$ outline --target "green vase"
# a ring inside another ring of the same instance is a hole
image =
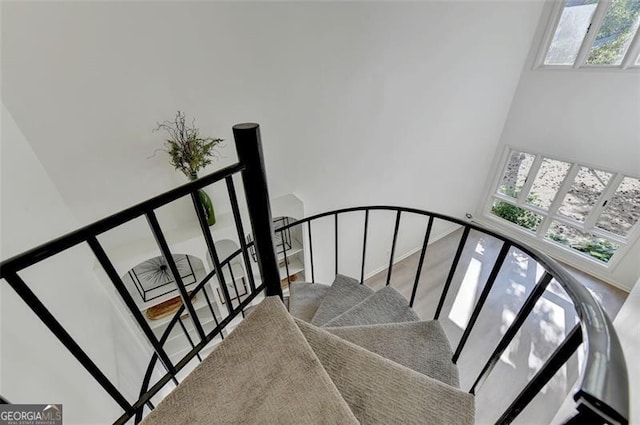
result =
[[[204,190],[200,189],[198,193],[200,201],[203,206],[208,225],[211,226],[215,224],[216,222],[215,212],[212,201],[208,195]],[[191,181],[198,179],[197,173],[193,173],[189,176]]]

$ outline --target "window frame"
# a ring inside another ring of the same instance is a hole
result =
[[[569,264],[583,268],[596,274],[613,271],[640,237],[640,218],[629,230],[625,237],[595,227],[604,207],[604,201],[609,201],[625,177],[640,179],[637,175],[596,165],[555,156],[507,145],[504,149],[490,188],[486,195],[481,217],[500,230],[506,230],[514,235],[522,236],[533,245],[543,249],[551,255]],[[583,223],[563,215],[558,211],[578,173],[581,166],[607,172],[613,174]],[[573,227],[580,231],[590,233],[597,237],[616,243],[619,247],[609,261],[605,263],[545,237],[548,229],[554,221]],[[558,189],[548,210],[526,203],[527,196],[544,158],[561,161],[571,165]],[[499,189],[512,151],[532,155],[534,159],[528,173],[528,177],[521,189],[517,199],[500,193]],[[497,199],[541,216],[543,220],[535,231],[530,230],[495,215],[491,212],[493,204]]]
[[[549,50],[567,0],[554,2],[536,57],[533,68],[535,69],[558,70],[588,70],[592,71],[617,70],[640,71],[640,26],[636,31],[630,44],[622,60],[620,65],[590,64],[585,63],[591,48],[605,17],[612,0],[599,0],[586,33],[582,42],[575,61],[573,65],[549,64],[545,64],[545,59]]]

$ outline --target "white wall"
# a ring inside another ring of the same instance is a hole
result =
[[[640,74],[636,71],[606,70],[602,71],[584,70],[563,71],[533,69],[534,60],[547,19],[542,18],[525,67],[512,103],[492,168],[495,170],[506,145],[538,153],[542,153],[568,160],[620,171],[640,177]],[[629,290],[640,276],[640,243],[636,243],[631,249],[623,262],[619,263],[611,273],[602,271],[600,276]],[[543,17],[550,14],[550,4],[546,4]]]
[[[63,403],[65,423],[74,424],[104,423],[104,418],[118,418],[120,410],[103,390],[22,302],[4,279],[0,284],[2,298],[0,307],[1,323],[0,377],[2,395],[14,403]],[[137,396],[141,377],[133,384],[120,385],[121,375],[118,370],[138,358],[130,353],[134,339],[123,330],[123,324],[104,290],[92,270],[93,261],[86,247],[73,249],[69,252],[19,273],[23,279],[102,370],[120,389],[127,397]],[[1,196],[2,202],[1,218],[0,257],[4,259],[74,229],[78,224],[10,114],[3,104],[2,113]],[[113,345],[115,334],[121,344]]]
[[[163,155],[146,159],[161,143],[162,135],[150,132],[156,121],[171,118],[178,108],[195,117],[203,133],[228,139],[224,161],[209,167],[211,171],[235,158],[230,127],[238,121],[261,122],[272,197],[293,191],[304,201],[307,214],[355,204],[399,204],[435,210],[460,217],[479,203],[486,175],[542,8],[541,2],[508,2],[340,3],[225,3],[219,2],[3,3],[3,98],[71,209],[86,223],[185,181],[171,169]],[[221,195],[214,191],[214,203],[221,205]]]

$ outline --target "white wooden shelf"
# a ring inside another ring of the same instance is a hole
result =
[[[290,249],[286,250],[286,257],[289,258],[294,256],[302,252],[303,250],[301,243],[296,240],[292,240],[291,247]],[[285,254],[283,253],[279,253],[278,255],[277,253],[277,259],[279,263],[285,259]]]
[[[281,279],[285,279],[289,276],[292,276],[304,270],[304,266],[301,260],[297,258],[292,258],[288,256],[288,275],[287,272],[287,267],[284,265],[280,266],[279,269]]]
[[[122,277],[126,276],[130,270],[142,262],[161,255],[155,240],[144,220],[139,220],[118,231],[104,233],[99,239],[115,268]],[[209,256],[205,240],[197,220],[177,225],[173,229],[160,218],[164,236],[173,255],[182,254],[196,257],[203,262],[202,266],[193,267],[197,282],[186,286],[187,291],[194,289],[213,268]],[[224,259],[237,250],[240,245],[233,215],[230,211],[221,211],[216,213],[216,224],[209,228],[220,259]],[[160,337],[175,314],[156,320],[147,319],[144,313],[147,309],[179,295],[177,289],[145,302],[132,280],[123,279],[136,304],[155,334]],[[272,199],[272,217],[284,217],[299,218],[305,215],[301,200],[294,195],[290,194]],[[179,361],[191,348],[180,324],[176,324],[165,344],[165,350],[173,361]],[[296,230],[292,229],[292,246],[287,252],[289,275],[297,274],[304,270],[304,251],[301,242],[301,229]],[[204,286],[218,321],[227,316],[227,307],[220,298],[219,280],[215,276]],[[216,325],[203,292],[199,291],[193,304],[194,309],[205,331],[210,333]],[[241,253],[230,264],[236,284],[241,293],[242,278],[248,290],[249,283]],[[182,320],[194,343],[200,342],[190,317],[185,311],[182,316]],[[117,294],[112,298],[121,304],[122,315],[127,317],[132,328],[138,327]],[[228,265],[222,270],[231,296],[235,294]],[[246,210],[241,210],[242,223],[246,234],[252,230]],[[250,257],[251,268],[257,285],[261,284],[257,264]],[[104,273],[98,272],[105,285],[111,293],[115,294],[115,289]],[[225,329],[225,335],[237,326],[243,319],[239,315]],[[217,337],[202,353],[208,354],[219,341]],[[287,277],[287,269],[283,264],[279,269],[282,280]],[[284,252],[277,255],[278,262],[284,261]],[[95,270],[103,270],[96,260]],[[141,341],[147,340],[141,336]]]
[[[210,317],[211,313],[209,307],[208,308],[207,300],[201,290],[196,295],[196,299],[193,303],[194,310],[197,312],[201,310],[206,310]],[[145,318],[150,325],[151,329],[155,329],[162,328],[173,318],[173,314],[168,315],[168,316],[155,320],[148,319],[145,314]],[[204,290],[206,290],[215,312],[219,316],[219,311],[216,311],[216,301],[213,294],[209,288],[206,285]],[[185,312],[183,315],[183,320],[191,322],[185,308]],[[177,295],[172,292],[173,298]]]

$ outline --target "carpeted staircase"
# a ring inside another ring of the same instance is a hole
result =
[[[399,293],[389,286],[376,292],[352,278],[338,275],[332,285],[293,283],[290,288],[289,313],[278,297],[268,297],[173,391],[145,419],[142,424],[384,424],[472,424],[474,420],[474,397],[458,389],[458,369],[451,361],[452,351],[442,328],[437,321],[422,321]]]

